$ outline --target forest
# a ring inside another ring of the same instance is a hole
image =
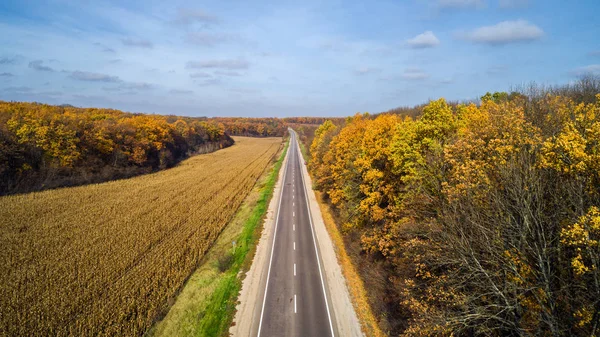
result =
[[[307,117],[267,118],[269,117],[261,118],[227,117],[215,117],[208,119],[223,125],[227,134],[234,136],[267,137],[282,137],[287,131],[288,126],[293,128],[304,127],[314,129],[326,120],[330,120],[339,124],[344,122],[344,118]]]
[[[356,252],[355,257],[382,329],[390,335],[430,336],[594,336],[600,333],[600,83],[597,78],[585,78],[576,84],[562,87],[533,86],[510,92],[487,93],[477,103],[451,104],[442,98],[416,108],[401,108],[377,115],[357,114],[341,126],[326,120],[316,131],[311,145],[309,167],[317,188],[333,208],[347,248]]]
[[[111,109],[79,108],[68,106],[53,106],[44,104],[0,101],[0,195],[27,192],[63,186],[71,186],[123,178],[171,167],[192,154],[209,152],[232,145],[233,141],[226,133],[223,125],[211,120],[202,120],[186,117],[134,114]]]
[[[327,120],[331,121],[335,123],[339,122],[342,123],[346,119],[339,117],[330,118],[324,117],[285,117],[287,118],[283,118],[284,122],[288,124],[314,125],[319,125],[323,124]]]
[[[219,123],[223,125],[226,133],[233,136],[265,137],[282,137],[287,131],[287,126],[280,118],[255,118],[233,117],[215,117],[208,120],[210,120]]]

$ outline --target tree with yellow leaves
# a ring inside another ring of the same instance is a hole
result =
[[[61,107],[34,103],[0,102],[0,130],[3,142],[0,146],[0,157],[7,160],[0,165],[0,194],[30,191],[61,186],[104,181],[119,177],[126,177],[172,166],[192,153],[211,151],[233,144],[233,140],[226,135],[222,123],[197,118],[134,114],[108,109]]]
[[[322,127],[315,135],[310,169],[335,208],[344,233],[350,238],[359,238],[363,252],[385,271],[388,282],[386,288],[386,307],[398,317],[384,316],[394,328],[393,334],[425,336],[434,335],[539,336],[599,335],[600,324],[600,94],[592,103],[587,92],[579,102],[571,96],[529,96],[519,93],[487,93],[478,104],[453,105],[440,98],[417,110],[423,112],[416,118],[385,114],[373,117],[357,115],[338,130],[329,125]]]

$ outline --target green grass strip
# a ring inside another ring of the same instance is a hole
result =
[[[275,185],[289,145],[288,140],[280,157],[275,164],[260,192],[258,201],[251,214],[245,223],[244,228],[231,255],[231,265],[223,274],[216,289],[212,295],[198,325],[197,336],[215,337],[227,335],[234,315],[237,298],[242,284],[241,279],[237,277],[238,274],[246,264],[250,264],[251,260],[248,257],[248,253],[253,250],[261,233],[257,230],[265,216],[271,198],[273,194]]]
[[[303,142],[299,142],[300,148],[301,148],[301,152],[306,163],[307,161],[308,163],[309,158],[307,149]]]

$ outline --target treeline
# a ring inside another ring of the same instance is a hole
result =
[[[322,124],[326,121],[328,120],[333,122],[337,124],[342,123],[344,122],[345,118],[336,118],[316,117],[285,117],[287,118],[283,118],[284,122],[290,124],[309,124],[318,125]]]
[[[230,135],[238,136],[261,137],[282,137],[287,131],[287,126],[282,119],[276,118],[253,118],[231,117],[233,118],[225,117],[218,117],[212,118],[210,120],[220,123],[224,126],[225,132]]]
[[[559,88],[530,87],[520,92],[487,94],[478,103],[450,105],[443,99],[432,101],[415,114],[382,114],[373,118],[358,114],[341,127],[327,121],[319,127],[312,142],[310,168],[316,184],[334,207],[348,246],[358,245],[362,254],[357,258],[364,276],[381,274],[377,281],[364,279],[375,295],[370,304],[379,311],[382,328],[391,335],[446,336],[595,336],[600,334],[600,98],[599,81],[587,79],[574,86]]]
[[[110,109],[78,108],[67,106],[56,106],[34,103],[6,102],[0,101],[0,195],[25,192],[104,181],[136,175],[170,167],[191,154],[209,152],[232,145],[233,141],[225,132],[224,126],[213,121],[204,121],[186,117],[133,114]]]
[[[315,128],[326,120],[330,120],[337,124],[343,124],[346,118],[337,118],[329,119],[321,117],[299,117],[277,118],[255,118],[233,117],[223,117],[205,118],[202,119],[222,123],[227,134],[237,136],[262,137],[281,137],[285,135],[289,126],[295,128],[300,127]]]
[[[304,148],[308,153],[314,137],[315,131],[319,128],[319,124],[288,124],[297,134],[299,138],[300,143]]]
[[[289,117],[284,119],[286,125],[290,127],[296,131],[299,137],[299,141],[305,149],[308,155],[310,151],[310,146],[314,138],[315,132],[318,127],[327,121],[336,125],[341,125],[345,124],[347,117],[332,118],[316,117]]]

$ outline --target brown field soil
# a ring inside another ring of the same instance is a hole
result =
[[[218,236],[282,145],[281,138],[249,138],[237,137],[235,146],[209,154],[195,156],[168,170],[126,180],[12,196],[0,197],[0,329],[0,335],[20,336],[65,335],[90,336],[94,335],[129,336],[142,335],[164,313],[186,280]]]

